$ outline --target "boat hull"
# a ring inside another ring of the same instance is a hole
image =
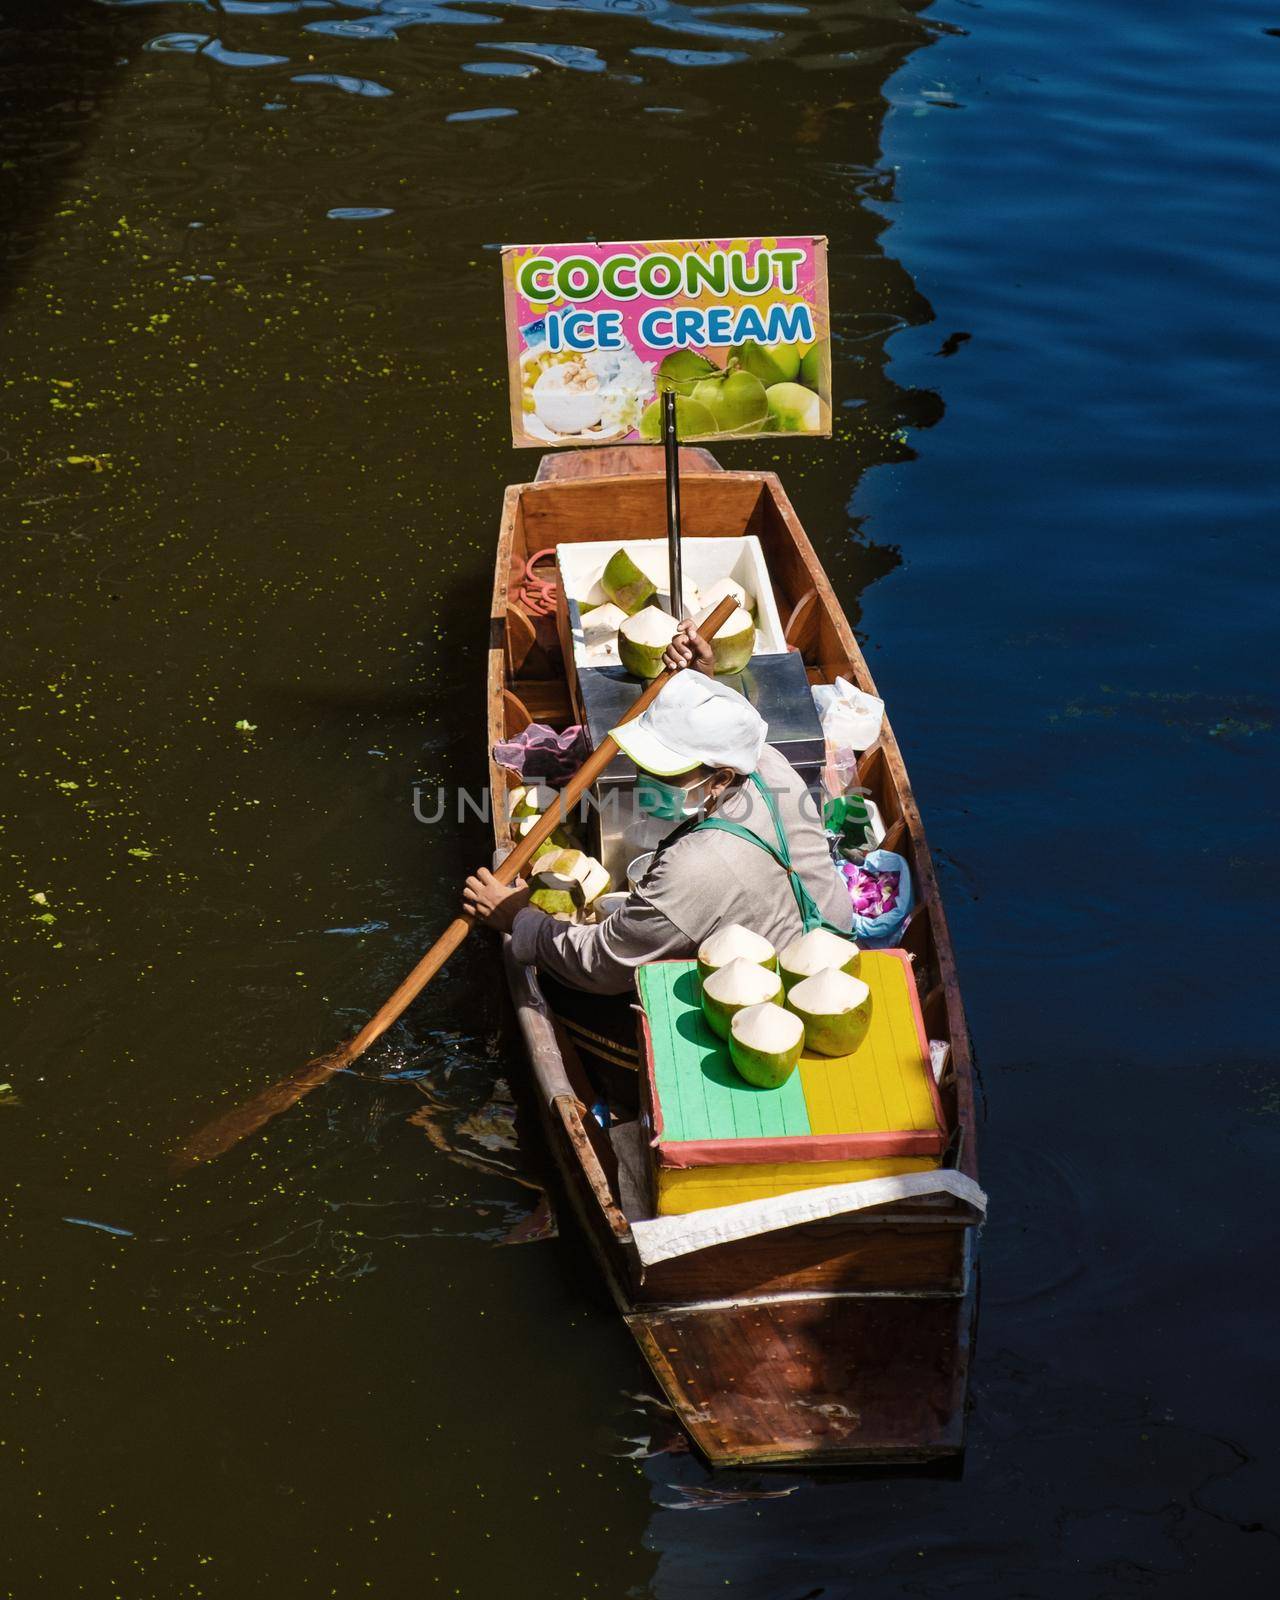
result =
[[[638,1211],[621,1178],[618,1151],[588,1111],[594,1092],[571,1036],[548,1006],[533,972],[515,962],[504,940],[504,966],[520,1040],[530,1065],[532,1091],[566,1202],[587,1237],[624,1320],[693,1445],[715,1466],[905,1464],[958,1458],[963,1449],[967,1386],[977,1307],[974,1211],[947,1196],[929,1197],[785,1228],[643,1265],[630,1229]],[[514,601],[524,560],[562,538],[654,536],[665,510],[660,452],[601,450],[546,459],[537,482],[508,489],[495,578],[489,685],[490,746],[533,720],[565,721],[568,703],[553,621],[528,618]],[[706,451],[681,452],[686,532],[759,532],[792,641],[819,682],[844,674],[872,693],[875,686],[820,565],[772,474],[721,473]],[[863,762],[892,830],[889,846],[911,856],[921,907],[903,941],[913,956],[929,1036],[946,1048],[942,1095],[951,1135],[948,1163],[976,1181],[971,1058],[950,943],[924,832],[890,726]],[[496,847],[510,845],[496,806]],[[490,774],[497,794],[508,778],[495,766]]]

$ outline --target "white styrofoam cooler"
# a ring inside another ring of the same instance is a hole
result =
[[[690,537],[681,540],[683,580],[691,614],[698,610],[694,590],[703,590],[721,578],[731,577],[756,598],[756,654],[781,654],[788,650],[759,539],[753,535],[725,537]],[[653,602],[671,613],[667,540],[606,540],[561,544],[556,551],[561,585],[566,601],[575,662],[580,668],[617,665],[616,647],[589,650],[584,641],[582,603],[592,595],[610,558],[621,546],[659,589]]]

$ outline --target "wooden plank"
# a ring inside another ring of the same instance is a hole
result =
[[[636,1302],[669,1303],[794,1291],[892,1291],[956,1296],[965,1292],[968,1268],[967,1239],[973,1233],[971,1217],[933,1224],[910,1220],[912,1214],[900,1207],[904,1220],[894,1223],[863,1212],[858,1218],[813,1224],[714,1247],[647,1267],[634,1289]]]
[[[664,474],[664,454],[661,446],[603,446],[588,450],[569,450],[543,455],[535,479],[537,483],[577,481],[586,478],[633,475],[639,473]],[[699,447],[681,447],[679,451],[679,471],[681,476],[722,471],[710,450]]]
[[[653,1372],[700,1452],[715,1466],[913,1462],[960,1454],[964,1445],[965,1401],[974,1304],[972,1297],[949,1301],[875,1297],[832,1297],[634,1314],[628,1321]]]
[[[525,533],[531,549],[602,539],[616,540],[666,537],[665,481],[661,476],[595,476],[569,482],[553,481],[528,485],[522,497]],[[682,478],[681,493],[682,530],[686,537],[738,536],[758,532],[763,493],[761,477],[751,474],[705,473]]]

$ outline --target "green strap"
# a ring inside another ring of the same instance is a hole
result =
[[[823,918],[817,905],[798,871],[792,864],[785,832],[774,798],[756,773],[751,773],[751,780],[764,800],[773,822],[778,840],[776,848],[744,825],[714,816],[703,819],[693,825],[692,831],[705,828],[724,832],[757,846],[771,856],[787,874],[802,922],[804,933],[819,926],[847,938],[849,930],[838,928]]]

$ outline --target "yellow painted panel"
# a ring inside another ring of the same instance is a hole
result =
[[[840,1058],[803,1054],[799,1067],[812,1135],[832,1135],[927,1129],[937,1127],[933,1098],[929,1089],[930,1066],[921,1048],[910,988],[911,974],[900,958],[887,952],[863,952],[860,975],[872,993],[872,1021],[867,1035],[855,1053]]]
[[[937,1169],[941,1160],[933,1157],[893,1157],[878,1159],[806,1162],[740,1164],[658,1169],[658,1215],[673,1215],[764,1198],[826,1185]]]

